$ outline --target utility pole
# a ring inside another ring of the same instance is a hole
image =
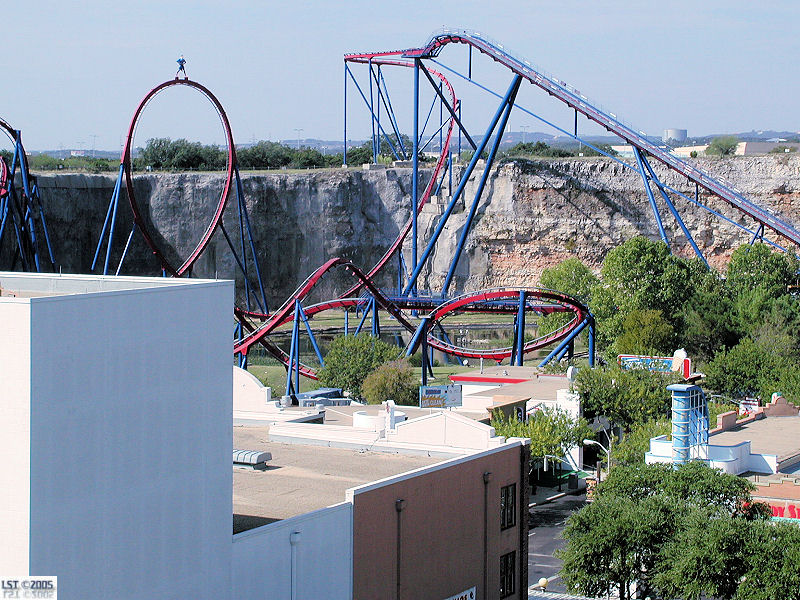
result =
[[[302,128],[294,128],[294,130],[297,134],[297,150],[301,149],[300,148],[300,132],[302,132],[305,130]]]

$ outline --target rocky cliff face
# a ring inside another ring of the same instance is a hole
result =
[[[637,234],[657,239],[658,232],[640,176],[609,159],[514,161],[495,168],[491,173],[450,292],[506,285],[534,285],[543,269],[573,255],[598,269],[607,251]],[[242,174],[244,193],[271,305],[280,304],[305,277],[330,257],[343,256],[366,269],[374,265],[397,234],[410,213],[411,169],[362,170],[351,169],[285,174]],[[176,264],[193,249],[211,219],[225,180],[219,174],[149,174],[136,177],[136,196],[150,229],[169,258]],[[88,272],[114,185],[113,176],[72,175],[40,175],[39,181],[57,261],[66,272]],[[787,217],[791,223],[800,224],[800,157],[778,156],[699,161],[699,167],[736,185],[751,200]],[[713,265],[721,267],[735,247],[749,240],[749,235],[682,198],[673,200],[699,247]],[[450,219],[419,287],[439,291],[474,197],[477,182],[474,177],[465,190],[464,203]],[[222,232],[218,231],[194,270],[196,277],[236,277],[235,261]],[[134,236],[121,273],[159,275],[159,265],[138,233]],[[123,190],[110,263],[114,271],[132,224],[131,212]],[[678,253],[688,256],[692,254],[684,235],[654,189],[668,235]],[[235,196],[231,194],[223,223],[238,252],[241,246]],[[420,254],[439,218],[436,205],[420,217]],[[700,202],[751,228],[755,224],[722,203],[701,193]],[[655,167],[662,182],[693,198],[694,186],[678,176]],[[327,279],[319,297],[344,289],[350,277],[342,272]],[[396,286],[397,260],[379,280],[384,287]],[[440,203],[447,202],[447,183],[440,194]],[[410,263],[410,242],[406,243],[406,260]],[[96,272],[102,270],[104,248]]]

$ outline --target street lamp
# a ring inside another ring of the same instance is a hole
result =
[[[610,472],[611,466],[611,439],[609,436],[609,447],[607,448],[599,442],[594,440],[586,439],[583,440],[583,446],[594,445],[598,446],[606,453],[608,460],[608,468]],[[598,471],[597,475],[598,483],[600,482],[600,467],[598,461]]]

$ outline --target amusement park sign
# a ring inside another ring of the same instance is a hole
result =
[[[637,355],[618,355],[618,362],[623,369],[630,369],[639,368],[659,372],[678,372],[687,380],[691,373],[691,359],[687,358],[664,357]]]
[[[419,390],[420,408],[442,408],[453,407],[462,405],[462,388],[461,383],[441,386],[420,386]]]

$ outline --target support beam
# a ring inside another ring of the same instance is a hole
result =
[[[413,288],[415,290],[416,283],[422,268],[432,253],[435,245],[467,184],[482,153],[488,144],[495,127],[507,105],[508,97],[517,85],[517,80],[522,79],[517,76],[512,82],[507,93],[497,110],[486,132],[474,153],[470,163],[463,173],[459,184],[426,247],[419,262],[414,266],[412,274],[402,294],[407,296]]]
[[[655,199],[650,186],[648,176],[644,167],[642,154],[638,148],[634,146],[634,154],[637,161],[638,169],[642,178],[649,202],[657,224],[660,236],[663,242],[669,246],[669,242],[665,232]]]
[[[478,147],[471,137],[461,121],[460,117],[449,103],[444,96],[440,87],[436,85],[431,75],[422,63],[420,63],[420,69],[427,78],[431,85],[438,95],[443,105],[447,110],[458,126],[460,132],[462,132],[473,150]]]
[[[658,178],[646,157],[642,155],[641,159],[652,180],[656,185],[665,203],[678,224],[681,228],[695,253],[705,264],[706,268],[710,270],[710,267],[704,256],[695,242],[690,232],[683,221],[674,205],[665,191],[662,183]]]
[[[445,297],[455,272],[468,235],[477,210],[478,205],[489,176],[490,170],[495,158],[517,94],[522,78],[518,74],[514,79],[504,99],[499,118],[494,120],[492,128],[499,123],[496,135],[487,159],[483,174],[478,186],[466,221],[462,229],[461,235],[442,288],[442,296]]]

